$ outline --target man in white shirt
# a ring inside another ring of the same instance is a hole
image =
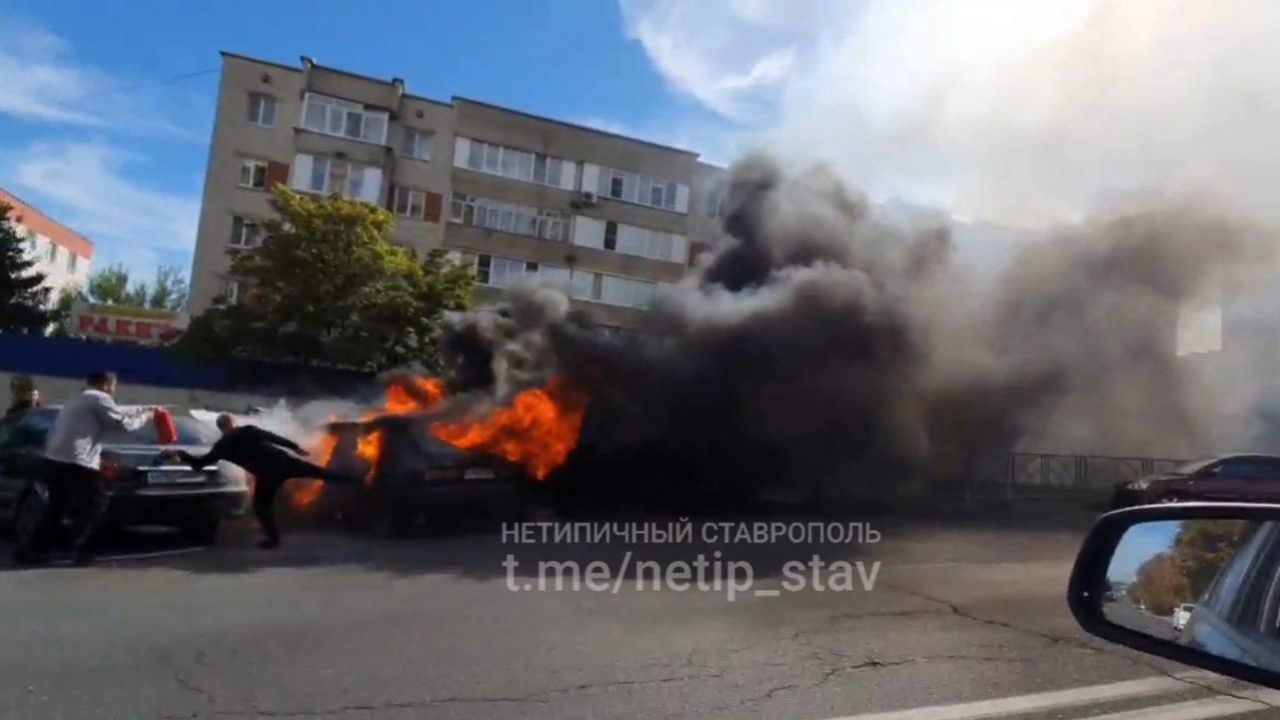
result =
[[[116,374],[109,372],[96,372],[87,377],[87,387],[61,409],[46,443],[45,454],[47,467],[46,474],[50,495],[49,514],[44,525],[55,535],[54,540],[61,540],[62,518],[73,518],[74,537],[72,549],[80,561],[87,560],[87,545],[106,511],[108,498],[99,486],[102,437],[110,430],[134,431],[140,428],[153,418],[154,407],[125,408],[116,404],[114,397],[117,384]]]

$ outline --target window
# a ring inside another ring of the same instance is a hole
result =
[[[607,197],[669,210],[677,211],[678,197],[682,186],[678,183],[610,168],[601,168],[599,192]]]
[[[484,254],[476,255],[476,280],[481,284],[493,287],[504,288],[528,276],[536,276],[537,281],[568,288],[572,274],[569,268]]]
[[[297,154],[293,168],[293,187],[302,191],[325,194],[338,194],[377,205],[381,196],[382,169],[327,157],[304,154]]]
[[[340,136],[377,144],[385,144],[389,112],[384,111],[368,110],[362,104],[307,92],[304,101],[302,126],[306,129],[325,134]]]
[[[450,206],[450,221],[458,224],[469,225],[561,242],[570,241],[571,219],[568,214],[551,210],[545,210],[462,194],[454,192]]]
[[[274,126],[276,114],[276,99],[272,96],[259,93],[249,93],[249,119],[252,124],[267,127]]]
[[[58,259],[58,254],[59,248],[56,244],[51,241],[49,244],[49,250],[48,261],[51,263],[56,263]]]
[[[495,174],[514,179],[560,187],[564,169],[564,161],[560,158],[471,139],[468,150],[467,167],[473,170]]]
[[[68,254],[67,271],[73,274],[77,271],[78,255],[73,251],[69,251]]]
[[[236,304],[240,302],[242,298],[242,290],[241,283],[236,280],[227,280],[225,286],[223,296],[227,304]]]
[[[713,191],[708,198],[706,211],[707,217],[716,218],[721,216],[724,199],[723,193],[719,191]]]
[[[618,224],[614,221],[607,221],[605,225],[604,240],[604,249],[609,250],[617,250],[617,244]]]
[[[656,284],[648,281],[579,270],[575,270],[572,277],[570,294],[574,299],[594,301],[606,304],[643,309],[647,309],[651,303]]]
[[[429,160],[431,156],[432,138],[431,134],[411,128],[405,128],[402,142],[401,155],[422,160]]]
[[[267,165],[265,161],[250,159],[242,159],[240,168],[239,181],[239,186],[256,189],[264,189],[266,185]]]
[[[234,247],[245,248],[252,248],[258,245],[261,226],[257,221],[234,215],[232,222],[232,229],[229,244]]]
[[[401,216],[419,219],[423,219],[425,204],[425,192],[418,190],[413,190],[397,186],[395,190],[394,203],[394,212]]]

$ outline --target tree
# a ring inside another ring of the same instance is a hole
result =
[[[159,310],[180,311],[185,307],[188,295],[188,284],[180,269],[172,266],[159,266],[154,281],[151,285],[144,281],[132,282],[129,270],[119,263],[95,272],[90,278],[86,292],[82,294],[83,299],[99,304],[149,308]]]
[[[272,202],[280,217],[265,223],[263,241],[257,249],[237,253],[230,269],[246,289],[241,303],[217,306],[194,320],[178,349],[200,355],[219,355],[380,371],[414,361],[432,369],[440,367],[438,345],[446,311],[466,309],[471,303],[473,288],[472,270],[447,259],[439,249],[420,259],[411,250],[391,243],[394,220],[389,212],[365,203],[336,196],[315,199],[278,187]]]
[[[26,239],[19,234],[17,226],[10,218],[11,206],[0,200],[0,331],[33,334],[43,334],[51,322],[51,314],[48,309],[49,290],[45,285],[46,276],[33,270],[36,261],[28,256]]]
[[[180,269],[173,266],[160,266],[157,270],[147,301],[147,307],[154,309],[160,309],[174,311],[181,311],[186,307],[189,293],[188,284]]]
[[[1171,548],[1186,579],[1193,599],[1200,597],[1212,582],[1220,570],[1238,549],[1253,526],[1249,521],[1235,520],[1190,520],[1181,525]]]
[[[1134,600],[1142,603],[1151,612],[1157,615],[1169,615],[1182,603],[1191,602],[1194,598],[1182,569],[1173,553],[1165,552],[1156,555],[1144,562],[1136,571],[1136,580],[1130,594]]]

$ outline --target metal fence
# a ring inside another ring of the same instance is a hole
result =
[[[1010,495],[1075,495],[1094,494],[1108,491],[1117,483],[1130,481],[1149,474],[1168,471],[1186,461],[1178,459],[1077,455],[1020,452],[1011,454],[1005,484],[1005,492]]]

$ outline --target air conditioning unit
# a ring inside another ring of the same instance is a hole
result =
[[[580,194],[580,201],[585,205],[595,205],[597,202],[597,196],[595,192],[589,191],[582,191]]]

